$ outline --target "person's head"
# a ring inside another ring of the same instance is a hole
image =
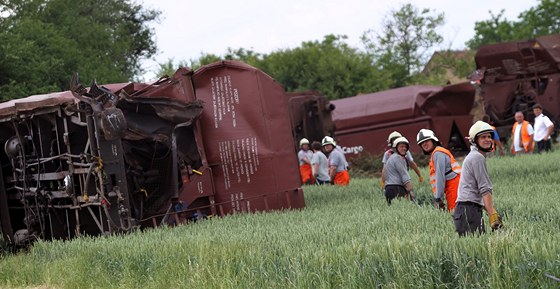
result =
[[[389,147],[392,147],[393,141],[397,138],[402,136],[399,132],[395,131],[394,131],[390,134],[389,135],[387,141]]]
[[[329,153],[334,149],[335,145],[334,139],[333,138],[329,136],[325,136],[322,141],[322,145],[325,152]]]
[[[306,150],[310,149],[309,148],[310,143],[308,139],[304,138],[301,139],[299,144],[301,149]]]
[[[524,116],[523,112],[519,111],[515,113],[515,121],[520,124],[524,121]]]
[[[533,112],[536,117],[540,115],[541,113],[542,115],[542,107],[539,103],[535,104],[532,108],[533,108]]]
[[[394,149],[399,155],[404,156],[405,156],[409,148],[409,144],[408,140],[404,137],[401,136],[393,141],[393,147]]]
[[[423,152],[427,155],[431,154],[436,147],[436,146],[441,145],[438,138],[436,137],[434,132],[432,130],[426,129],[422,129],[418,132],[417,137],[417,144],[422,148]]]
[[[317,141],[313,141],[311,145],[312,150],[315,151],[320,151],[322,147],[321,143]]]
[[[469,130],[469,140],[471,144],[476,146],[479,150],[484,152],[488,152],[492,151],[493,147],[493,143],[494,131],[491,126],[487,123],[482,121],[478,121],[473,124]]]

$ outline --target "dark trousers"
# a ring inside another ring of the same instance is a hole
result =
[[[544,151],[551,151],[551,141],[550,137],[547,141],[543,140],[536,142],[537,148],[537,153],[540,153]]]
[[[483,210],[482,206],[478,204],[470,202],[457,202],[454,213],[454,223],[457,233],[461,236],[465,236],[466,234],[483,233],[485,232],[484,226],[482,210]]]
[[[404,186],[398,185],[386,185],[385,188],[385,194],[388,204],[391,204],[391,200],[398,197],[405,197],[407,194],[406,188]]]
[[[314,184],[319,185],[329,185],[332,183],[329,181],[324,181],[317,179],[316,178],[316,183]]]

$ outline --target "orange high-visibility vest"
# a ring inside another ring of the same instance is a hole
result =
[[[432,153],[429,164],[430,168],[430,182],[434,196],[435,196],[436,192],[436,183],[435,166],[433,158],[435,152],[442,152],[449,156],[450,160],[451,170],[457,174],[457,177],[446,181],[444,194],[446,198],[448,210],[450,211],[454,209],[457,196],[458,185],[461,172],[461,167],[449,150],[446,149],[440,146],[437,146]],[[446,175],[451,172],[445,172]]]
[[[534,148],[534,141],[531,147],[528,146],[531,142],[532,138],[528,133],[527,127],[529,123],[529,122],[524,120],[522,123],[521,130],[521,139],[522,145],[525,151],[525,152],[529,152],[533,150]],[[513,138],[515,137],[514,133],[519,122],[515,122],[512,129],[512,142],[514,141]],[[515,154],[515,149],[511,152]]]

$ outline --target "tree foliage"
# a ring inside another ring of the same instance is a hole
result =
[[[315,41],[303,42],[301,46],[293,49],[280,50],[264,56],[258,67],[282,83],[287,91],[318,90],[331,99],[341,98],[374,91],[382,90],[387,88],[384,76],[372,63],[370,56],[348,46],[343,40],[345,36],[326,35],[322,41]]]
[[[384,19],[382,24],[382,28],[380,32],[376,32],[369,30],[364,33],[362,38],[367,50],[375,56],[376,64],[385,72],[390,74],[392,82],[391,87],[398,87],[407,85],[414,82],[414,77],[421,69],[428,59],[428,53],[434,51],[434,46],[439,44],[443,41],[443,37],[436,31],[444,22],[444,14],[433,14],[434,11],[427,9],[419,9],[410,4],[404,4],[400,9],[391,11]]]
[[[560,0],[541,0],[539,4],[520,14],[517,21],[512,21],[505,19],[503,15],[504,9],[497,15],[490,13],[491,19],[475,23],[475,35],[465,44],[472,49],[477,49],[482,45],[535,38],[539,36],[560,33]]]
[[[157,19],[159,12],[145,9],[140,5],[124,0],[85,0],[81,1],[67,0],[5,0],[0,21],[0,99],[7,99],[24,97],[29,95],[69,89],[67,88],[71,73],[78,72],[84,81],[96,79],[100,83],[109,83],[129,81],[141,73],[140,61],[153,55],[156,50],[156,45],[152,38],[153,33],[146,24]]]

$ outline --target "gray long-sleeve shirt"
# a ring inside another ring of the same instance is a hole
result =
[[[434,197],[437,198],[443,199],[445,194],[445,187],[446,181],[455,178],[457,175],[452,169],[450,161],[450,157],[446,154],[437,150],[433,155],[433,159],[435,172],[435,177],[436,183],[435,181],[436,192]],[[447,174],[445,173],[450,172]]]
[[[488,173],[485,156],[479,152],[475,146],[471,146],[471,150],[465,159],[463,163],[461,177],[459,183],[457,202],[473,202],[484,206],[482,196],[488,193],[492,193],[493,188]]]
[[[393,153],[389,158],[386,163],[384,167],[385,177],[385,185],[401,185],[403,186],[411,180],[407,170],[407,163],[406,159],[397,153]]]

